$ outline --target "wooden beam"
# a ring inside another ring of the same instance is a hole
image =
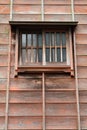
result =
[[[42,76],[42,96],[43,100],[42,98],[43,104],[43,130],[45,130],[45,126],[46,128],[45,123],[45,75],[43,71]]]

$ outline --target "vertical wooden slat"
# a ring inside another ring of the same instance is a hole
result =
[[[74,63],[73,58],[73,53],[72,40],[72,36],[71,27],[69,30],[69,37],[70,49],[70,59],[71,71],[71,76],[75,75],[74,74],[74,68],[73,61]]]
[[[79,98],[79,90],[78,79],[77,66],[77,60],[76,53],[77,55],[76,51],[76,47],[75,36],[75,32],[73,33],[74,41],[74,53],[75,67],[75,76],[76,90],[76,99],[77,103],[76,101],[77,105],[77,109],[78,123],[78,130],[81,130],[81,127],[80,124],[81,126],[80,121],[80,111]]]
[[[43,71],[42,76],[42,92],[43,104],[43,130],[45,130],[45,75]]]
[[[41,13],[42,21],[44,21],[44,0],[41,0]]]
[[[10,0],[10,21],[12,21],[13,17],[12,18],[13,10],[13,0]]]
[[[7,80],[6,93],[6,106],[5,119],[5,130],[8,130],[8,117],[9,103],[9,93],[10,79],[10,73],[11,59],[11,26],[10,28],[9,31],[10,29],[9,34],[9,45],[8,58],[8,67],[7,71],[8,75],[7,76]]]
[[[17,75],[17,71],[18,63],[18,34],[19,32],[17,28],[16,33],[16,37],[15,50],[15,77]]]
[[[71,0],[71,8],[72,20],[73,22],[75,20],[74,13],[74,0]]]

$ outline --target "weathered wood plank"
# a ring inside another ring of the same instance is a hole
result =
[[[45,20],[48,21],[69,21],[67,20],[71,21],[71,19],[72,19],[70,14],[45,14]]]
[[[14,128],[15,129],[29,129],[27,130],[31,129],[29,130],[34,129],[38,129],[38,130],[42,128],[42,121],[41,117],[37,118],[39,117],[9,117],[9,122],[8,129],[12,129],[11,130]]]
[[[33,78],[35,79],[31,78],[33,79],[23,79],[13,78],[15,79],[11,79],[10,90],[31,90],[29,89],[35,90],[33,89],[37,90],[35,89],[40,90],[41,90],[42,87],[41,82],[42,82],[41,79],[35,78],[37,79]]]
[[[7,80],[8,79],[0,79],[0,90],[6,90]]]
[[[13,18],[14,21],[28,21],[26,20],[33,21],[37,21],[41,20],[41,15],[39,14],[34,15],[36,14],[27,14],[21,15],[22,14],[17,15],[19,14],[13,16]]]
[[[75,4],[79,5],[83,5],[87,4],[87,1],[85,0],[81,1],[83,0],[75,0],[75,2],[74,0]]]
[[[9,107],[9,116],[42,116],[42,104],[10,104]]]
[[[78,24],[77,28],[76,29],[76,34],[87,34],[87,24]]]
[[[46,116],[77,116],[76,105],[77,104],[46,104]]]
[[[77,34],[76,37],[76,44],[87,44],[87,34]]]
[[[70,129],[68,130],[73,129],[77,129],[77,118],[72,117],[74,118],[70,117],[48,117],[46,120],[48,121],[46,123],[47,129]]]
[[[0,91],[0,103],[5,103],[6,101],[6,92],[4,91],[5,92]]]
[[[0,66],[8,66],[8,56],[6,55],[2,56],[1,54],[0,57]]]
[[[13,103],[41,103],[42,101],[42,93],[40,92],[20,92],[16,91],[18,92],[12,91],[14,92],[10,92],[10,102]]]
[[[56,77],[55,78],[51,80],[50,78],[46,78],[46,89],[75,89],[75,82],[74,78],[66,79],[62,79],[64,78],[60,79]]]
[[[80,104],[80,108],[81,116],[87,116],[87,104]]]
[[[0,24],[0,33],[8,34],[9,30],[9,24],[7,25]]]
[[[75,13],[78,14],[87,14],[87,6],[83,5],[85,6],[79,6],[75,5]]]
[[[10,6],[8,5],[0,5],[0,14],[9,14],[10,12]]]
[[[77,59],[77,65],[80,66],[87,66],[87,56],[78,56]]]
[[[5,116],[5,106],[6,108],[5,104],[1,104],[0,102],[0,119],[1,117],[1,116]]]
[[[0,117],[0,129],[3,130],[4,130],[5,126],[5,118],[4,117]]]
[[[57,14],[66,13],[70,13],[71,11],[71,10],[70,6],[58,6],[54,5],[56,6],[51,6],[45,5],[45,14]]]
[[[46,102],[53,103],[67,103],[70,102],[68,103],[72,102],[76,102],[75,92],[46,92]]]
[[[54,6],[58,4],[58,5],[62,4],[60,5],[69,5],[71,3],[70,0],[65,1],[65,0],[60,1],[62,0],[53,0],[55,1],[51,0],[45,0],[44,4],[45,2],[45,4],[54,5]]]
[[[77,51],[77,55],[87,55],[87,51],[86,47],[87,49],[87,44],[78,44],[76,47]]]
[[[38,1],[34,0],[31,0],[33,1],[29,0],[24,1],[26,0],[14,0],[14,4],[33,4],[38,5],[36,4],[41,4],[41,0],[36,0]]]
[[[78,67],[78,78],[87,78],[87,66],[85,67]]]
[[[7,78],[7,67],[0,67],[0,78]]]
[[[0,4],[9,4],[10,2],[10,0],[5,0],[7,1],[0,0]]]
[[[39,5],[35,6],[31,5],[32,6],[26,5],[15,5],[13,6],[14,10],[14,13],[19,14],[40,14],[41,12],[41,6],[37,6]]]
[[[80,22],[78,23],[81,24],[87,24],[87,21],[86,23],[87,19],[86,14],[75,14],[75,20]]]
[[[0,23],[8,24],[10,19],[10,15],[4,15],[6,14],[1,15],[0,13]]]
[[[82,130],[86,130],[87,128],[87,117],[81,117],[81,128]]]
[[[87,79],[78,79],[79,83],[79,89],[82,90],[87,90]]]
[[[87,103],[87,91],[80,91],[80,102],[83,103]]]
[[[8,38],[8,34],[6,33],[0,33],[0,44],[4,44],[8,44],[9,40]],[[1,27],[1,29],[2,29],[2,28]],[[2,45],[0,45],[0,46],[1,46]]]

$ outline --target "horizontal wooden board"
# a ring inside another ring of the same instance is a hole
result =
[[[77,34],[76,37],[76,44],[87,44],[87,34]]]
[[[85,5],[83,6],[75,6],[75,13],[78,14],[87,14],[87,6]]]
[[[87,49],[87,44],[78,44],[76,47],[77,51],[77,55],[87,55],[87,51],[86,47]]]
[[[0,78],[7,78],[7,67],[0,67]]]
[[[85,0],[75,0],[74,3],[78,5],[86,5],[87,3],[87,1]]]
[[[7,1],[0,0],[0,4],[9,4],[10,2],[10,0],[5,0]]]
[[[9,42],[9,34],[5,33],[0,33],[0,47],[2,43],[3,44],[8,44]],[[2,29],[1,27],[0,29]]]
[[[16,14],[18,15],[14,15],[13,18],[14,21],[40,21],[41,19],[41,15],[37,14],[38,15],[31,14],[33,15],[29,14],[23,14],[25,15],[18,14],[20,15]]]
[[[87,24],[87,21],[86,23],[87,19],[86,14],[75,14],[75,20],[80,22],[78,23],[81,24]]]
[[[1,116],[5,116],[5,112],[6,106],[5,104],[1,104],[0,102],[0,119],[1,117]]]
[[[59,4],[63,5],[66,5],[71,3],[70,0],[65,1],[65,0],[60,1],[62,0],[44,0],[45,5],[46,4],[53,5],[58,5],[56,4],[61,5]]]
[[[47,123],[46,121],[46,128],[50,130],[50,129],[54,129],[52,130],[57,129],[59,129],[57,130],[62,129],[70,129],[68,130],[73,129],[77,129],[77,118],[67,117],[50,117],[46,119]]]
[[[38,1],[34,0],[30,1],[32,0],[14,0],[14,4],[33,4],[38,5],[36,4],[41,4],[41,0],[36,0]]]
[[[45,14],[45,21],[71,21],[72,19],[71,15],[69,14]]]
[[[0,117],[0,130],[4,130],[5,128],[5,118],[4,117]]]
[[[10,6],[8,5],[0,5],[0,14],[10,14]]]
[[[41,12],[41,6],[37,6],[39,5],[35,6],[31,5],[32,6],[26,5],[14,5],[13,8],[13,13],[20,14],[40,14]]]
[[[42,104],[9,104],[9,116],[42,116]]]
[[[5,25],[1,24],[0,25],[0,33],[8,34],[9,32],[9,28],[10,30],[9,24],[7,25],[3,24]]]
[[[4,55],[0,55],[0,66],[8,66],[8,56],[6,55],[2,56]]]
[[[32,79],[34,78],[30,79],[25,79],[27,78],[23,79],[13,78],[15,79],[11,79],[10,90],[37,90],[35,89],[40,90],[41,90],[42,87],[41,82],[42,82],[41,79],[36,78]]]
[[[80,104],[80,110],[81,116],[87,116],[87,104]]]
[[[8,53],[8,45],[2,44],[0,46],[0,55],[7,55]]]
[[[78,79],[79,83],[79,89],[82,90],[87,90],[87,79]]]
[[[78,67],[78,78],[87,78],[87,66],[85,67]]]
[[[10,92],[10,102],[13,103],[37,103],[38,101],[38,103],[42,102],[42,93],[40,92],[20,92],[16,91],[18,92],[12,91],[14,92]]]
[[[87,103],[87,91],[80,91],[79,96],[80,94],[80,102],[83,103]]]
[[[77,65],[80,66],[87,66],[87,56],[78,56],[77,59]]]
[[[8,79],[0,79],[0,90],[6,90],[7,80]]]
[[[71,13],[71,7],[69,6],[58,6],[54,5],[56,6],[51,6],[45,5],[45,10],[44,8],[45,14],[58,14]]]
[[[1,15],[0,13],[0,25],[1,23],[8,24],[10,19],[10,15],[4,15],[6,14]]]
[[[76,34],[82,34],[80,35],[84,34],[87,34],[87,24],[78,24],[76,28]]]
[[[68,103],[72,102],[76,102],[75,92],[46,92],[46,102],[55,103],[67,103],[70,102]]]
[[[63,104],[59,103],[61,104],[46,104],[46,116],[77,116],[76,105],[77,104]]]
[[[37,118],[39,117],[31,117],[33,118],[29,117],[9,117],[9,120],[8,129],[12,129],[10,130],[17,129],[15,130],[19,129],[23,130],[21,129],[29,129],[27,130],[36,129],[42,129],[42,121],[41,117]]]
[[[86,130],[87,128],[87,117],[81,117],[81,128],[82,130]]]
[[[50,78],[46,78],[45,83],[46,81],[45,85],[46,83],[46,89],[49,89],[47,90],[52,89],[75,89],[75,79],[74,78],[66,79],[62,79],[64,78],[60,79],[56,77],[51,80]]]
[[[0,91],[0,103],[5,103],[6,101],[6,92],[4,91],[5,92]]]

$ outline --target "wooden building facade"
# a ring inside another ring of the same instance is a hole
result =
[[[87,130],[87,0],[0,0],[0,130]]]

